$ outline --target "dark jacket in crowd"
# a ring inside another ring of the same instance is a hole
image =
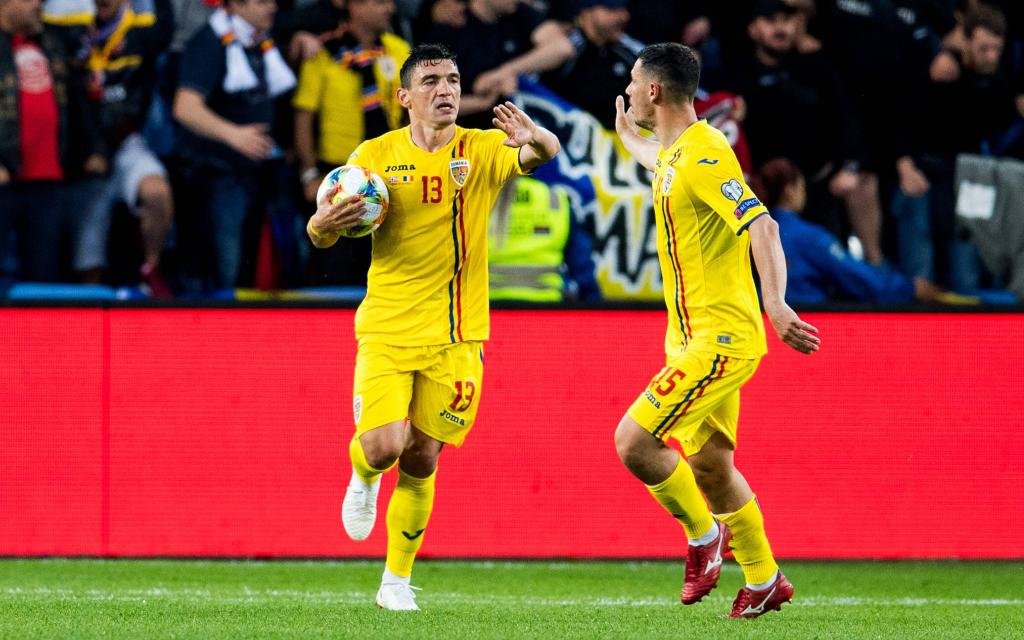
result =
[[[61,164],[67,177],[80,176],[85,159],[93,154],[106,154],[106,148],[96,124],[98,115],[87,100],[85,88],[86,74],[81,66],[73,62],[75,42],[62,29],[46,26],[36,41],[48,60],[53,81],[59,121],[58,149]],[[15,66],[11,33],[0,31],[0,164],[16,177],[21,170],[20,139],[19,86],[17,70]]]

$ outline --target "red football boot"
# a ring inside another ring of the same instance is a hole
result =
[[[723,559],[723,554],[728,548],[731,533],[724,523],[716,521],[719,533],[718,537],[713,541],[705,545],[697,546],[689,545],[685,570],[685,578],[681,596],[681,603],[688,605],[698,602],[715,588],[720,576]]]
[[[740,589],[735,600],[729,618],[754,618],[773,610],[777,611],[781,609],[782,604],[791,601],[794,593],[794,587],[780,571],[774,582],[767,589],[754,591],[744,587]]]

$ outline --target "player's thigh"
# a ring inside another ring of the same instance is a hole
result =
[[[410,353],[410,349],[377,344],[362,343],[358,347],[353,384],[353,414],[357,435],[361,435],[367,431],[387,424],[405,420],[408,416],[415,374],[415,353]]]
[[[483,370],[483,347],[481,342],[463,342],[432,348],[430,365],[418,371],[414,385],[410,417],[414,426],[438,441],[457,446],[461,445],[473,424],[477,414],[481,393]]]
[[[707,417],[721,408],[727,415],[730,407],[735,406],[735,413],[738,417],[738,389],[750,378],[757,366],[757,360],[739,359],[711,352],[689,350],[668,361],[665,367],[654,376],[646,388],[630,407],[628,414],[642,427],[656,437],[663,440],[670,436],[680,441],[686,453],[698,450],[707,437],[700,430]],[[735,424],[733,424],[733,439],[735,436]]]

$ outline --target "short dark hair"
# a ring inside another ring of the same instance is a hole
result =
[[[963,28],[964,34],[968,37],[972,37],[977,28],[982,28],[1001,38],[1005,39],[1008,28],[1006,17],[1000,10],[990,6],[982,4],[977,6],[966,13],[963,19]]]
[[[400,76],[401,86],[407,89],[411,87],[412,76],[415,68],[425,62],[434,61],[449,60],[457,66],[456,55],[443,44],[421,44],[414,47],[400,69]]]
[[[696,54],[690,47],[677,43],[660,43],[647,46],[640,52],[638,59],[642,64],[644,72],[654,77],[665,89],[670,100],[677,102],[684,101],[692,101],[697,91],[700,73],[700,64]]]

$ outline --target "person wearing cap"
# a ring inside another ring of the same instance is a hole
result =
[[[580,0],[574,28],[567,34],[574,49],[570,56],[559,66],[541,76],[541,83],[571,103],[594,115],[606,129],[614,129],[615,114],[611,107],[622,86],[628,83],[630,70],[644,44],[624,33],[630,19],[626,0]]]

